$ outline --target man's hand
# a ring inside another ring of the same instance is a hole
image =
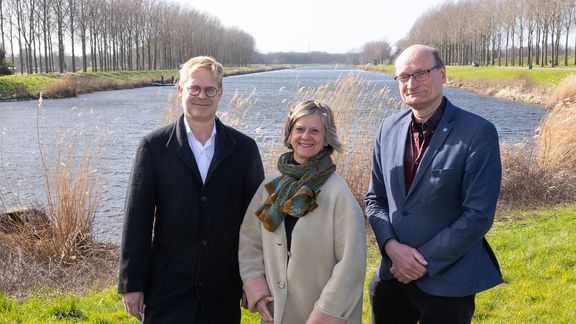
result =
[[[130,292],[123,294],[122,298],[124,306],[128,313],[132,315],[138,319],[138,320],[142,320],[144,315],[144,292]]]
[[[269,296],[262,298],[256,303],[256,309],[264,322],[268,322],[273,323],[274,321],[273,315],[269,313],[268,304],[272,302],[273,302],[273,297]]]
[[[400,243],[394,239],[390,239],[385,245],[385,251],[392,261],[393,266],[391,267],[390,271],[397,280],[405,284],[418,279],[425,275],[428,272],[426,267],[428,264],[424,257],[415,249],[409,246]]]

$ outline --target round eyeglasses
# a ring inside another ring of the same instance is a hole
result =
[[[395,80],[400,83],[407,83],[411,77],[420,82],[428,80],[429,74],[432,70],[439,68],[439,66],[435,66],[431,68],[426,70],[416,72],[412,74],[401,75],[399,76],[395,76],[394,79]]]
[[[205,96],[211,98],[217,95],[219,90],[217,89],[219,88],[211,87],[202,88],[196,85],[192,85],[187,87],[188,93],[192,96],[199,96],[202,90],[204,91]]]

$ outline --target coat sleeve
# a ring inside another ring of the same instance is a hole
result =
[[[263,191],[265,190],[263,183],[258,189],[248,207],[240,230],[239,243],[239,249],[238,256],[240,273],[242,280],[245,285],[255,279],[265,277],[265,273],[261,227],[261,223],[255,214],[255,212],[262,202]],[[246,291],[248,299],[248,303],[252,305],[257,301],[255,295],[251,294],[252,290],[248,288]]]
[[[264,171],[262,162],[260,154],[257,146],[255,142],[251,140],[248,150],[245,152],[247,160],[247,169],[245,174],[246,178],[244,182],[245,186],[243,193],[244,193],[242,210],[245,211],[259,186],[262,182],[264,178]]]
[[[366,242],[364,216],[356,200],[343,179],[336,196],[332,210],[334,221],[334,246],[336,263],[334,267],[330,278],[324,287],[315,307],[322,312],[337,318],[348,319],[362,298],[366,266]]]
[[[122,236],[118,292],[123,293],[147,290],[150,276],[150,266],[152,231],[154,221],[155,203],[155,186],[153,161],[149,143],[143,138],[137,150],[129,183],[125,205],[125,211]]]
[[[418,249],[428,262],[428,273],[433,278],[467,252],[472,246],[480,241],[492,226],[501,182],[501,164],[497,131],[492,124],[487,123],[477,129],[468,150],[461,193],[462,197],[462,215],[450,226],[445,228]]]
[[[375,142],[372,159],[373,163],[370,182],[368,191],[365,197],[365,205],[366,215],[373,231],[379,248],[383,256],[385,256],[384,245],[388,240],[395,237],[394,231],[390,222],[388,200],[383,168],[381,157],[382,133],[383,124],[380,125]]]

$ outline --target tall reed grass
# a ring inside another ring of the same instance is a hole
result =
[[[396,111],[401,107],[401,103],[389,95],[389,87],[379,88],[373,82],[360,78],[357,74],[351,73],[342,76],[333,82],[327,82],[317,87],[298,87],[293,97],[285,101],[286,105],[282,109],[286,118],[291,107],[303,100],[317,100],[329,105],[333,109],[339,137],[343,145],[343,153],[334,152],[333,159],[338,172],[347,182],[361,206],[370,180],[372,148],[374,136],[379,123],[386,115]],[[226,112],[219,117],[226,123],[240,130],[247,131],[250,126],[244,123],[248,114],[253,113],[251,109],[255,99],[255,90],[250,95],[246,96],[235,94],[229,102]],[[278,157],[289,149],[283,147],[283,124],[276,132],[274,137],[265,142],[263,151],[267,152],[262,156],[266,174],[273,174],[277,172],[276,165]]]
[[[576,76],[570,75],[560,83],[548,100],[547,106],[550,110],[547,116],[536,131],[536,145],[530,145],[521,143],[511,146],[507,146],[502,148],[503,164],[503,182],[500,203],[501,207],[512,208],[527,208],[574,202],[576,198],[576,147],[576,133],[572,130],[576,121]]]
[[[71,284],[70,289],[91,286],[102,278],[101,269],[118,258],[111,252],[116,249],[110,244],[95,241],[92,235],[93,221],[99,206],[103,183],[100,161],[102,146],[95,140],[88,143],[80,143],[75,132],[62,137],[50,154],[46,144],[41,141],[40,127],[37,123],[39,157],[44,174],[44,191],[46,203],[35,202],[32,207],[26,206],[2,212],[0,223],[0,251],[3,261],[0,267],[0,291],[26,291],[38,284],[60,285],[63,281]],[[42,105],[42,96],[39,101],[39,112]]]

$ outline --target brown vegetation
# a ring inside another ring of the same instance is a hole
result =
[[[150,85],[150,80],[146,78],[134,80],[122,80],[104,79],[87,76],[79,76],[70,73],[66,74],[60,79],[52,83],[42,91],[42,98],[63,98],[76,96],[78,94],[96,91],[100,91],[124,89],[128,89],[146,86]],[[31,96],[38,97],[40,94],[31,94]]]
[[[545,119],[537,130],[536,145],[519,144],[502,148],[503,165],[503,180],[500,206],[506,208],[525,208],[547,206],[576,201],[576,147],[576,135],[573,130],[573,126],[576,122],[576,85],[573,81],[575,77],[569,77],[556,88],[548,103],[550,110]]]
[[[522,76],[511,79],[504,80],[498,79],[470,79],[448,80],[447,85],[449,86],[463,89],[484,95],[497,97],[500,98],[527,103],[538,104],[543,104],[549,95],[550,91],[549,87],[535,86],[530,78],[526,76]]]
[[[338,172],[347,182],[361,206],[370,180],[371,158],[374,135],[381,119],[386,115],[399,109],[401,104],[388,95],[389,90],[387,87],[379,88],[369,81],[360,78],[354,74],[349,74],[333,82],[328,82],[316,88],[301,87],[284,109],[286,116],[291,107],[302,100],[318,100],[329,105],[333,109],[339,137],[343,145],[343,153],[334,153],[333,158]],[[253,94],[246,96],[233,96],[227,111],[221,117],[226,123],[241,130],[246,128],[244,121],[253,101]],[[278,172],[276,166],[278,157],[288,149],[283,146],[283,129],[278,129],[277,136],[265,145],[263,158],[266,174],[270,175]]]
[[[47,200],[46,207],[24,208],[5,211],[0,214],[0,291],[17,296],[23,296],[32,289],[48,286],[77,291],[110,285],[115,277],[118,255],[116,246],[109,244],[95,241],[92,235],[93,220],[97,210],[102,186],[101,173],[98,167],[100,146],[96,143],[89,143],[79,160],[74,158],[74,154],[80,145],[71,138],[63,138],[51,160],[55,163],[49,168],[45,163],[48,159],[44,155],[42,142],[38,142],[41,160],[44,167],[45,192]]]

